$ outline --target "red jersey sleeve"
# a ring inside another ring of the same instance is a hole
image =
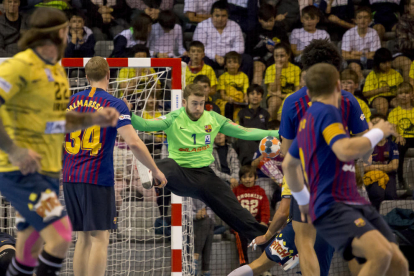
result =
[[[260,222],[262,222],[266,224],[268,224],[270,219],[270,208],[268,199],[263,188],[260,188],[260,192],[259,192],[262,197],[261,201],[260,202],[260,209],[259,214],[260,218]]]

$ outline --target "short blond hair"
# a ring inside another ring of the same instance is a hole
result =
[[[87,78],[91,81],[99,81],[106,77],[109,71],[109,66],[107,62],[104,58],[97,56],[95,56],[88,61],[85,67],[85,71]]]
[[[205,95],[204,89],[201,85],[192,83],[194,84],[190,84],[185,87],[183,95],[184,97],[184,99],[188,100],[188,98],[190,95],[194,95],[200,97],[204,97]]]

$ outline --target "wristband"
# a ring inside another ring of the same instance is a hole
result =
[[[365,134],[362,136],[369,139],[371,143],[371,149],[375,149],[373,148],[384,138],[384,134],[382,130],[378,128],[373,128]]]
[[[306,186],[304,185],[303,189],[299,192],[295,192],[291,191],[292,194],[296,201],[297,201],[298,205],[304,205],[309,204],[310,198],[310,194]]]

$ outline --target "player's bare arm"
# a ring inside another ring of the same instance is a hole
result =
[[[122,137],[130,148],[136,158],[143,164],[152,171],[153,175],[159,182],[157,187],[160,188],[164,187],[168,183],[163,173],[159,170],[149,152],[148,149],[141,139],[138,136],[132,125],[125,125],[125,126],[118,128],[118,132]]]
[[[281,139],[282,138],[281,152],[284,156],[285,155],[287,154],[289,149],[293,142],[293,140],[291,139],[284,138],[282,135]]]
[[[72,111],[66,113],[66,134],[80,129],[84,129],[94,125],[98,125],[102,127],[111,127],[109,126],[115,127],[117,124],[119,116],[119,112],[114,108],[108,107],[94,113],[83,113]]]

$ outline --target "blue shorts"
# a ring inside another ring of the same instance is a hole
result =
[[[2,232],[0,232],[0,249],[1,247],[1,246],[8,245],[15,246],[16,242],[15,238],[12,236],[6,233]]]
[[[395,238],[390,228],[373,206],[369,205],[348,205],[343,203],[337,202],[325,213],[314,221],[314,225],[320,235],[337,250],[346,261],[356,258],[359,263],[365,262],[365,259],[356,257],[352,254],[352,242],[354,238],[358,238],[367,232],[373,230],[377,230],[389,241],[395,243]]]
[[[4,172],[0,173],[0,191],[11,204],[18,211],[16,222],[16,226],[19,232],[30,226],[34,227],[35,230],[39,232],[52,223],[66,216],[64,208],[60,203],[58,198],[59,190],[59,179],[47,176],[37,173],[27,175],[23,175],[20,171]]]
[[[82,183],[64,183],[63,185],[66,208],[74,231],[83,231],[106,230],[117,229],[117,219],[114,186],[102,186],[94,184]]]

